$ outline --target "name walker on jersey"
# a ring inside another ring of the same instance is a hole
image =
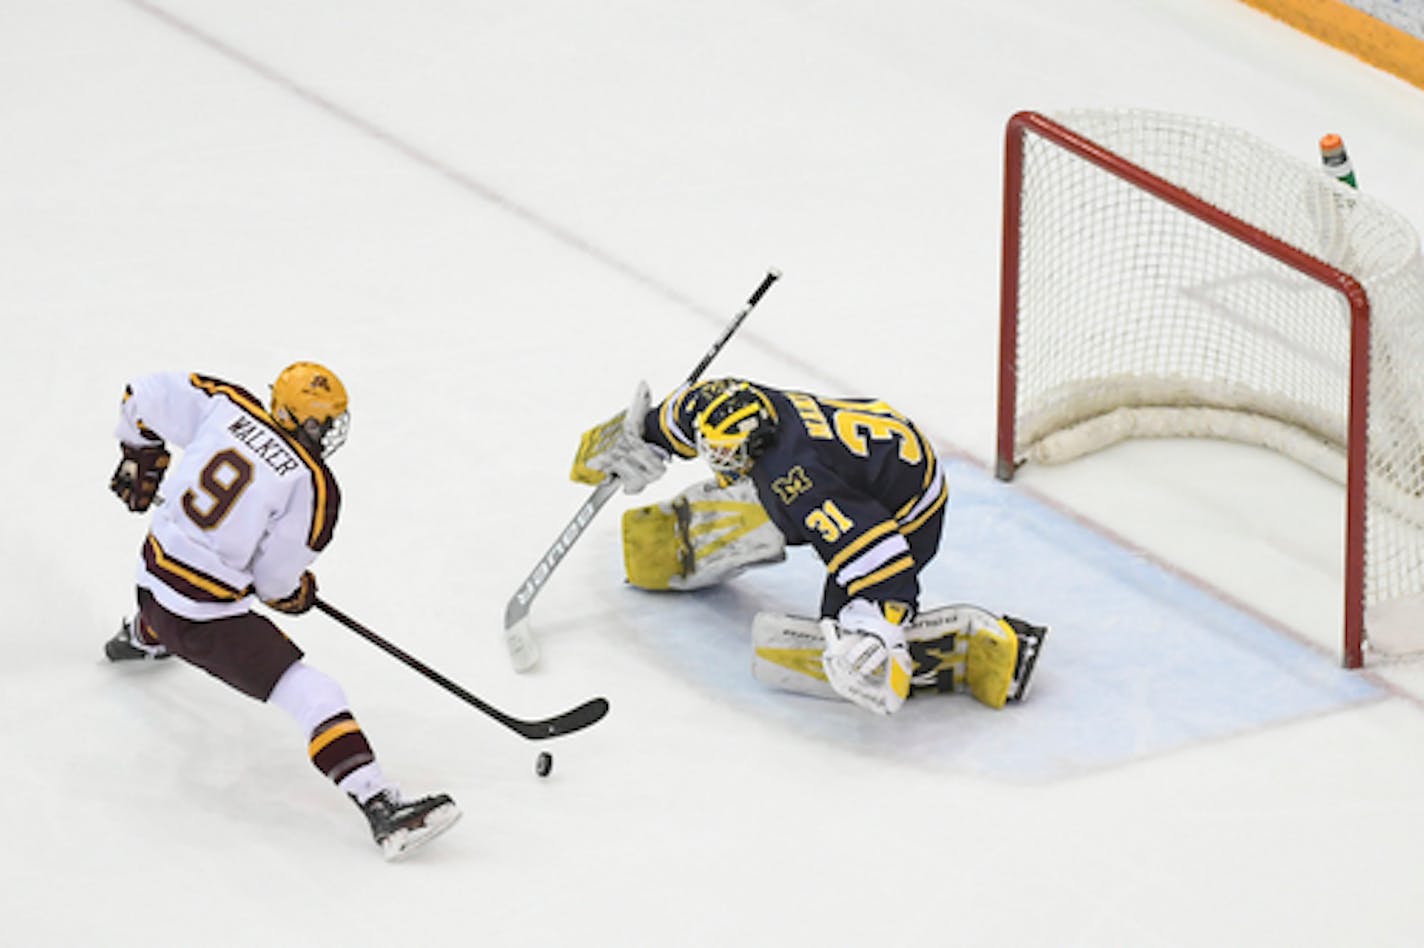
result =
[[[267,430],[250,418],[238,417],[227,429],[234,439],[245,445],[280,476],[301,468],[300,462],[292,454],[284,439]]]

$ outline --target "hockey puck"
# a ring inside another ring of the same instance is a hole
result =
[[[535,771],[538,776],[542,778],[550,775],[553,765],[553,759],[551,754],[546,751],[539,754],[536,760]]]

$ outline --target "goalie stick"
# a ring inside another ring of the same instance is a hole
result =
[[[318,597],[314,604],[317,609],[488,716],[529,740],[539,740],[561,736],[583,729],[601,720],[609,711],[609,702],[603,697],[593,698],[574,708],[549,718],[534,720],[524,720],[510,716],[489,704],[368,629]]]
[[[531,630],[528,615],[532,602],[560,563],[597,514],[618,490],[617,477],[609,476],[597,486],[507,603],[504,621],[504,638],[511,662],[516,671],[527,671],[537,663],[540,652]],[[756,289],[688,376],[684,384],[690,385],[698,379],[772,285],[781,275],[777,269],[769,269]]]

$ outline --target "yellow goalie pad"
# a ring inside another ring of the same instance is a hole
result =
[[[702,482],[663,503],[630,509],[623,514],[622,527],[625,569],[629,583],[644,589],[656,590],[701,588],[727,580],[751,566],[784,560],[785,541],[757,500],[753,487],[747,481],[724,487],[713,481]]]
[[[937,608],[921,614],[904,630],[913,664],[910,691],[915,694],[930,692],[967,692],[987,706],[1000,710],[1010,701],[1022,700],[1047,628],[1007,617],[998,617],[977,606],[963,604]],[[825,697],[837,697],[823,671],[821,658],[825,645],[818,620],[763,612],[756,615],[752,628],[754,676],[760,681],[785,690]],[[1016,689],[1014,678],[1018,669],[1020,677]]]
[[[623,516],[622,528],[625,568],[628,581],[639,588],[654,590],[669,590],[671,578],[685,575],[689,568],[683,556],[691,557],[691,550],[684,550],[679,540],[676,515],[668,504],[658,504],[626,510]]]
[[[976,699],[989,706],[998,709],[1006,704],[1013,679],[1019,648],[1017,635],[1003,619],[996,619],[992,622],[973,622],[965,662],[965,677],[970,692]]]

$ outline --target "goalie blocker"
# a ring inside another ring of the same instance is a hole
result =
[[[993,709],[1026,698],[1047,628],[1010,616],[999,617],[979,607],[961,604],[931,610],[918,616],[904,631],[913,664],[910,695],[928,692],[966,692]],[[779,689],[826,698],[841,698],[827,679],[822,662],[825,640],[819,619],[760,612],[753,621],[753,674],[758,680]]]

